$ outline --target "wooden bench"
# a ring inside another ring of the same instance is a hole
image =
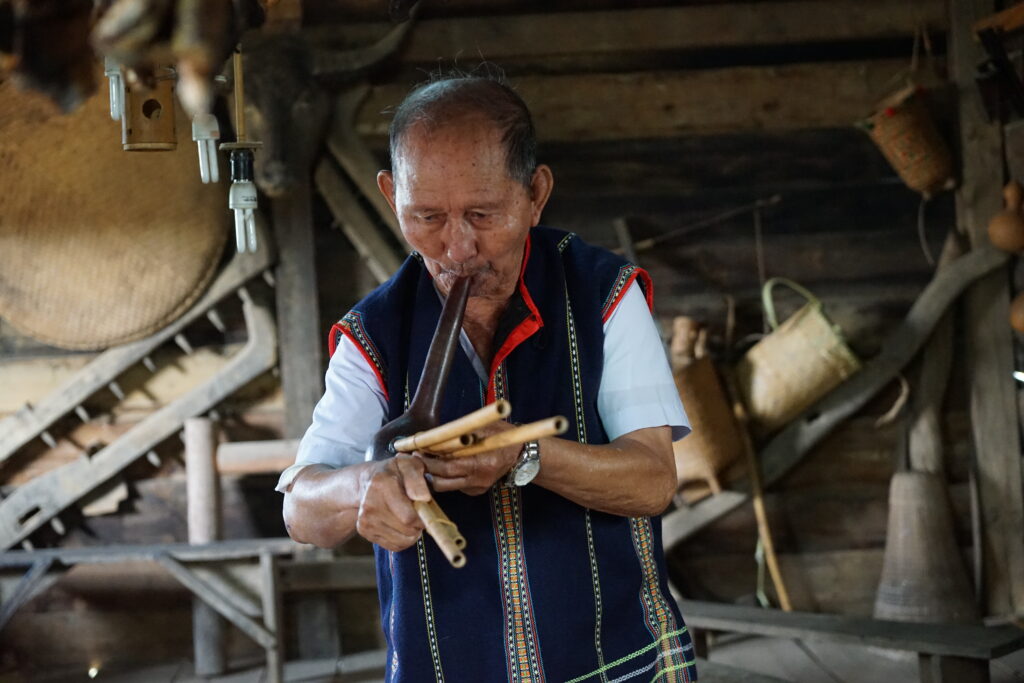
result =
[[[925,683],[989,683],[989,661],[1024,648],[1024,630],[1013,626],[988,627],[980,625],[952,624],[922,624],[879,620],[871,618],[785,611],[681,599],[680,606],[686,622],[691,629],[721,631],[805,640],[823,640],[918,653],[920,682]]]

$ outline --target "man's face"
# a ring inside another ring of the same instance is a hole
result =
[[[436,129],[417,124],[408,131],[394,164],[394,173],[380,172],[377,182],[394,209],[406,239],[420,254],[442,293],[447,293],[456,277],[466,275],[474,276],[471,296],[498,298],[510,296],[518,280],[524,243],[529,229],[538,222],[551,188],[550,170],[543,166],[537,169],[530,189],[509,177],[501,132],[480,116],[461,118]]]

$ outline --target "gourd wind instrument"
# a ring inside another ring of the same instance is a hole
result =
[[[470,289],[470,277],[463,277],[455,281],[446,300],[431,342],[416,392],[406,412],[383,426],[375,435],[368,460],[382,460],[403,452],[419,451],[442,457],[462,457],[474,455],[498,448],[523,444],[538,439],[563,433],[568,425],[567,419],[559,416],[520,426],[481,438],[474,432],[509,416],[512,407],[506,400],[500,400],[448,423],[439,426],[441,400],[454,358]],[[462,551],[467,543],[456,526],[444,513],[435,501],[413,501],[419,517],[453,567],[463,567],[466,561]]]

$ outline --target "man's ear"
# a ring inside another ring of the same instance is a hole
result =
[[[380,191],[389,205],[397,216],[395,197],[395,188],[393,175],[391,171],[382,170],[377,173],[377,184]]]
[[[545,164],[541,164],[535,170],[531,180],[530,192],[531,198],[533,224],[538,225],[544,208],[551,194],[553,187],[553,175],[550,167]]]

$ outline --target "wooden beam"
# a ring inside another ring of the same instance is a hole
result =
[[[403,248],[410,249],[401,230],[397,217],[378,188],[376,181],[377,172],[383,168],[364,141],[357,133],[355,127],[355,117],[369,93],[369,86],[364,84],[353,88],[346,89],[336,98],[333,120],[326,142],[328,148],[348,177],[373,207],[381,220],[385,223]]]
[[[270,369],[277,360],[277,348],[272,314],[244,289],[239,292],[244,302],[243,310],[249,338],[243,350],[230,359],[215,377],[144,419],[119,439],[91,456],[79,459],[43,474],[17,488],[0,503],[0,545],[8,547],[23,540],[63,511],[114,477],[163,441],[178,432],[187,418],[209,411],[227,396]]]
[[[317,167],[315,173],[315,182],[331,212],[378,282],[384,282],[398,269],[402,261],[389,244],[368,214],[359,204],[359,200],[342,175],[329,160],[323,159]]]
[[[34,562],[11,593],[0,606],[0,629],[1,631],[14,614],[35,595],[57,580],[62,575],[61,571],[51,571],[54,563],[52,558],[41,558]]]
[[[294,463],[299,443],[298,439],[224,443],[217,448],[216,460],[218,472],[222,474],[247,474],[280,472]]]
[[[32,567],[37,561],[50,558],[66,567],[81,563],[104,564],[144,560],[151,561],[162,555],[167,555],[181,562],[218,561],[252,559],[260,556],[265,551],[280,555],[293,555],[301,546],[288,538],[266,538],[262,539],[227,540],[203,545],[193,545],[185,543],[164,544],[41,549],[30,551],[21,550],[0,552],[0,569]]]
[[[246,634],[266,649],[276,647],[275,634],[270,631],[262,624],[246,615],[215,589],[189,569],[167,554],[158,556],[154,559],[182,584]]]
[[[323,336],[320,327],[310,184],[306,181],[298,184],[288,196],[273,201],[274,232],[279,261],[276,273],[276,309],[280,350],[279,361],[282,387],[285,395],[285,436],[292,438],[301,437],[311,422],[313,409],[323,393],[323,371],[322,360]]]
[[[1024,647],[1024,632],[1013,626],[991,627],[962,624],[922,624],[879,620],[868,618],[795,612],[698,601],[682,600],[679,606],[689,627],[798,639],[825,639],[887,649],[919,652],[928,654],[989,660],[1014,652]]]
[[[1012,378],[1013,362],[1012,333],[1008,326],[1009,278],[1004,267],[976,283],[967,293],[967,345],[972,423],[983,521],[984,579],[988,614],[1024,613],[1024,499],[1015,384]],[[996,11],[993,0],[949,0],[951,73],[956,83],[960,122],[961,182],[956,194],[957,227],[968,236],[975,250],[988,244],[987,223],[1002,208],[1003,164],[1002,134],[999,125],[987,121],[974,80],[975,68],[984,53],[974,39],[972,25]]]
[[[376,572],[374,558],[370,556],[347,556],[333,558],[328,560],[318,559],[303,561],[280,561],[279,566],[281,587],[281,591],[325,591],[367,589],[376,587]]]
[[[873,106],[898,74],[907,68],[905,60],[881,60],[877,61],[786,65],[771,67],[742,67],[706,70],[531,76],[515,79],[513,84],[531,109],[540,140],[575,141],[657,138],[721,133],[847,127],[871,112]],[[410,87],[405,83],[375,87],[357,116],[357,132],[378,141],[386,137],[390,119],[380,113],[400,103]]]
[[[722,4],[616,10],[431,19],[419,21],[397,57],[405,64],[435,64],[440,60],[494,60],[503,65],[526,62],[550,65],[560,58],[592,58],[597,55],[767,46],[911,37],[920,23],[941,31],[947,22],[941,0],[928,0],[912,3],[896,0],[865,2],[861,0],[812,1]],[[384,35],[392,26],[385,22],[347,22],[306,31],[312,40],[368,44]]]

